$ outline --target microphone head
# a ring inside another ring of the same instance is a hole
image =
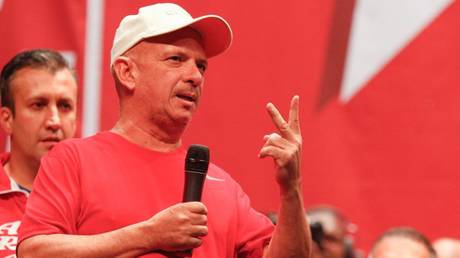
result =
[[[206,173],[208,169],[209,163],[209,158],[210,156],[208,147],[203,145],[194,144],[189,147],[186,155],[185,164],[185,171],[193,171],[202,173]]]

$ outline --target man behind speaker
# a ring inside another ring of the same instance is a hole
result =
[[[312,258],[354,258],[358,257],[353,247],[353,241],[352,234],[356,230],[356,226],[347,219],[343,213],[333,206],[325,205],[317,205],[319,206],[310,207],[306,212],[312,227],[312,232],[313,238],[315,240],[312,250]],[[321,235],[315,239],[315,231],[320,233],[316,233],[316,235]],[[315,226],[319,228],[315,230]]]
[[[232,35],[229,25],[220,17],[211,15],[193,19],[185,10],[174,4],[158,4],[141,8],[138,14],[125,17],[117,30],[112,50],[111,68],[120,102],[120,117],[113,129],[83,140],[74,140],[58,145],[43,161],[20,232],[19,256],[24,257],[173,257],[189,255],[186,250],[193,249],[193,257],[309,257],[311,242],[307,220],[304,215],[300,179],[301,139],[298,113],[299,101],[297,96],[292,99],[289,118],[286,122],[272,103],[267,105],[267,110],[280,132],[265,136],[265,143],[259,154],[261,158],[272,157],[276,165],[275,176],[280,188],[281,201],[278,224],[275,229],[267,218],[250,207],[248,197],[230,176],[214,164],[210,164],[201,202],[178,203],[182,198],[185,152],[181,144],[181,137],[196,110],[200,100],[208,59],[221,53],[230,46]]]
[[[371,258],[391,258],[395,257],[414,258],[437,258],[436,252],[427,238],[421,233],[415,229],[410,227],[396,227],[388,230],[381,235],[375,242],[372,247],[368,257]]]
[[[11,152],[1,154],[0,158],[2,165],[0,169],[0,257],[15,257],[18,237],[17,233],[25,208],[27,199],[39,167],[40,159],[55,145],[62,140],[74,136],[76,125],[77,84],[75,76],[63,57],[59,53],[49,50],[37,49],[19,53],[14,57],[3,67],[0,78],[1,99],[0,122],[1,127],[10,137]]]

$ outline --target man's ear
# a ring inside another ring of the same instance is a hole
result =
[[[118,57],[117,57],[112,66],[113,72],[120,84],[130,91],[134,90],[136,83],[135,85],[135,80],[137,73],[136,66],[135,62],[128,57],[124,56],[120,56]]]
[[[6,107],[1,107],[0,110],[0,125],[5,132],[10,135],[12,134],[13,129],[13,125],[14,119],[13,114],[10,108]]]

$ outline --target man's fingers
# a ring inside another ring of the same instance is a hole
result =
[[[272,133],[272,134],[264,136],[265,146],[271,145],[274,146],[284,149],[289,148],[289,147],[291,143],[287,140],[283,138],[278,134],[276,133]]]
[[[267,106],[267,110],[272,119],[273,122],[279,131],[282,136],[288,139],[293,139],[294,137],[291,130],[289,125],[284,119],[278,110],[272,103],[268,103]]]
[[[192,237],[203,237],[207,235],[208,233],[208,227],[206,226],[195,226],[193,232],[191,234]]]
[[[299,111],[299,97],[300,96],[296,95],[292,98],[291,102],[289,114],[289,123],[290,127],[293,131],[295,134],[299,134],[300,132]]]
[[[208,221],[207,217],[206,215],[198,214],[193,214],[192,216],[191,214],[192,221],[192,225],[206,225]]]
[[[286,154],[286,152],[282,149],[278,147],[274,146],[263,146],[259,153],[259,158],[272,157],[276,160],[275,161],[283,159],[284,161]]]
[[[198,237],[190,237],[187,242],[186,245],[187,245],[187,249],[191,248],[195,248],[201,246],[202,242],[202,239]]]
[[[183,203],[180,205],[185,205],[190,212],[207,215],[207,209],[205,205],[203,203],[199,202],[185,202],[187,203]]]

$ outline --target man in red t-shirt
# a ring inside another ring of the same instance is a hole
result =
[[[1,165],[0,170],[0,257],[15,257],[19,226],[25,210],[25,205],[35,177],[38,171],[40,160],[52,147],[60,141],[73,136],[75,132],[77,88],[76,78],[65,60],[59,53],[49,50],[38,49],[19,53],[6,64],[2,70],[0,80],[1,97],[0,124],[5,132],[10,136],[11,153],[0,154]]]
[[[186,250],[193,249],[193,257],[269,257],[274,258],[309,257],[311,242],[308,224],[304,213],[300,180],[301,139],[298,114],[299,102],[297,95],[292,100],[289,118],[286,122],[272,103],[266,108],[279,132],[265,136],[266,141],[259,154],[261,158],[272,157],[276,165],[276,180],[279,184],[281,201],[278,224],[275,229],[266,217],[252,209],[247,196],[230,176],[214,164],[210,164],[201,202],[181,203],[184,151],[181,145],[181,137],[197,108],[201,95],[208,59],[221,53],[229,47],[232,39],[232,32],[227,22],[219,16],[211,15],[194,18],[178,5],[165,3],[140,8],[138,14],[125,17],[117,29],[111,54],[111,68],[120,102],[120,118],[113,129],[89,138],[71,140],[60,144],[43,160],[20,231],[19,256],[27,257],[174,257],[191,255]]]

